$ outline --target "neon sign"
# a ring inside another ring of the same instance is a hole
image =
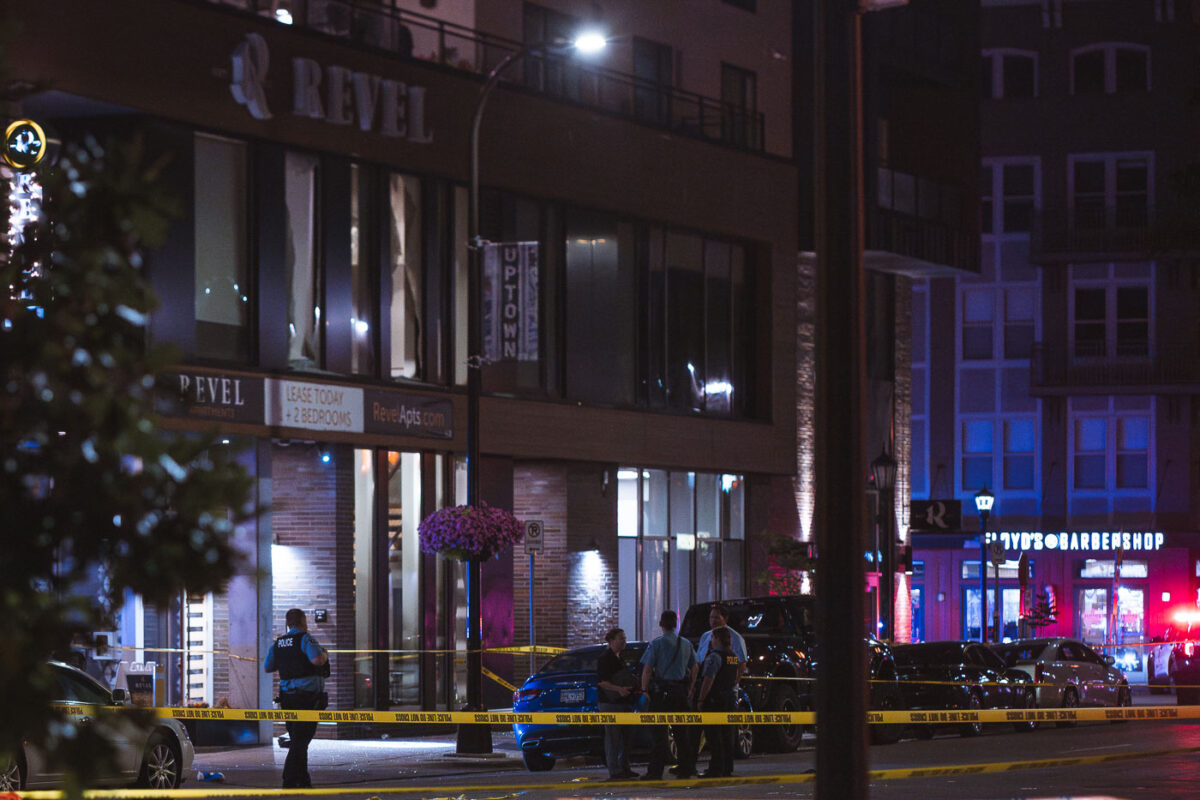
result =
[[[990,532],[986,534],[986,542],[1001,541],[1007,550],[1028,551],[1053,550],[1073,552],[1104,551],[1158,551],[1164,546],[1165,537],[1162,531],[1068,531],[1052,532],[1032,531],[1008,531]]]
[[[15,121],[8,125],[5,134],[3,156],[4,161],[14,168],[20,170],[31,168],[40,162],[46,154],[47,144],[45,133],[35,121],[25,119]]]

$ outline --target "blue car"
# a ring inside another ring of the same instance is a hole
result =
[[[548,712],[597,712],[597,664],[608,645],[591,645],[567,651],[556,656],[523,683],[513,696],[513,711],[519,713]],[[582,756],[603,762],[603,727],[594,725],[578,726],[514,724],[514,733],[529,771],[549,771],[560,757]],[[641,670],[640,659],[647,645],[643,642],[631,642],[621,653],[622,660],[640,681]],[[739,726],[736,738],[735,755],[740,758],[748,757],[753,747],[753,729]],[[634,739],[634,755],[648,756],[652,745],[649,727],[638,727]],[[634,710],[647,710],[648,698],[639,694]],[[739,698],[739,711],[751,711],[747,698],[742,693]],[[669,745],[674,753],[673,739]]]

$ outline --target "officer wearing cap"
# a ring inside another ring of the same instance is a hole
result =
[[[305,613],[300,609],[293,608],[286,612],[287,633],[277,638],[267,654],[264,664],[264,672],[279,672],[280,684],[279,705],[284,710],[303,710],[324,709],[327,703],[327,696],[324,691],[324,677],[329,675],[327,651],[308,633]],[[308,747],[315,734],[317,725],[315,721],[288,721],[286,725],[290,743],[282,774],[282,788],[312,788],[307,766]]]

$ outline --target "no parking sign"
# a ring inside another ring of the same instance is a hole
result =
[[[538,520],[530,520],[525,522],[525,533],[524,540],[526,553],[530,555],[543,552],[544,538],[543,540],[544,525],[542,521]]]

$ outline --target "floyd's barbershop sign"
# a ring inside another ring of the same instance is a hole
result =
[[[433,142],[432,132],[427,125],[425,113],[426,89],[370,73],[353,71],[342,66],[322,64],[310,58],[293,57],[290,64],[291,114],[344,126],[356,125],[360,130],[420,143]],[[272,117],[266,91],[271,64],[267,42],[260,34],[250,33],[235,47],[231,57],[231,94],[255,119],[266,120]]]
[[[185,417],[204,421],[254,424],[309,430],[447,439],[453,438],[453,403],[450,399],[419,396],[404,392],[256,376],[171,372],[160,376],[155,408],[164,416]]]
[[[1052,550],[1079,552],[1116,551],[1158,551],[1164,546],[1165,538],[1163,531],[1067,531],[1053,532],[1031,531],[1002,531],[986,533],[987,542],[1000,540],[1007,551]]]

